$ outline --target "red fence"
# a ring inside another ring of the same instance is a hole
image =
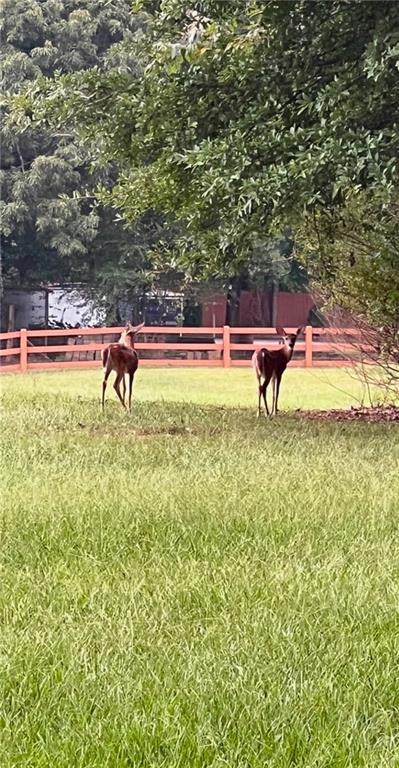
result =
[[[140,364],[152,366],[211,366],[228,368],[232,366],[249,366],[252,351],[263,346],[269,348],[278,347],[279,339],[274,328],[232,328],[228,326],[191,328],[185,327],[157,327],[147,326],[141,332],[136,347],[140,355]],[[109,343],[118,339],[122,328],[105,328],[47,330],[23,330],[0,334],[0,358],[1,370],[7,372],[18,371],[24,373],[28,371],[62,368],[86,368],[99,366],[101,350]],[[303,338],[299,337],[291,366],[305,367],[340,366],[347,365],[359,358],[358,331],[351,329],[314,328],[307,326]],[[295,328],[288,328],[287,332],[296,332]]]

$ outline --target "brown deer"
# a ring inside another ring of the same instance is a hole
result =
[[[137,353],[134,347],[134,336],[143,328],[144,323],[134,327],[128,324],[122,333],[118,342],[110,344],[102,351],[102,360],[104,371],[104,377],[102,385],[102,408],[104,411],[105,403],[105,396],[108,378],[112,371],[117,372],[113,386],[122,406],[126,409],[125,400],[126,391],[125,374],[129,376],[128,410],[131,411],[131,403],[133,383],[134,376],[138,367],[139,361]],[[123,385],[123,397],[120,391],[120,385],[121,381]]]
[[[265,415],[270,415],[267,403],[266,393],[267,387],[272,378],[273,388],[273,398],[271,415],[277,414],[278,408],[278,401],[280,385],[282,376],[288,364],[292,357],[297,338],[304,329],[298,328],[295,334],[289,334],[280,326],[276,328],[277,335],[282,336],[283,346],[276,350],[268,350],[264,348],[254,352],[252,358],[252,362],[256,375],[258,383],[258,418],[261,414],[261,398],[263,397],[265,408]]]

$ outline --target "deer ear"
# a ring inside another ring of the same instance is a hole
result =
[[[135,327],[132,326],[132,331],[136,334],[144,327],[145,323],[143,321],[142,323]]]
[[[296,334],[297,336],[302,335],[300,334],[304,333],[304,329],[305,331],[304,327],[299,327],[297,330]]]
[[[286,331],[281,326],[277,326],[276,329],[275,328],[277,334],[281,336],[286,336]]]

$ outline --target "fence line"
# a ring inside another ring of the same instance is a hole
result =
[[[136,343],[136,348],[140,353],[140,364],[152,366],[207,366],[229,368],[249,365],[252,351],[265,346],[270,349],[279,347],[279,339],[274,328],[234,327],[160,327],[146,326],[140,333],[144,340]],[[103,328],[24,330],[0,334],[0,370],[5,372],[18,371],[22,373],[32,370],[46,370],[58,368],[87,368],[99,366],[101,350],[109,343],[118,339],[123,328],[101,327]],[[300,367],[345,366],[356,360],[359,343],[359,333],[358,329],[316,328],[305,326],[304,339],[297,342],[292,366]],[[363,344],[362,356],[368,351]],[[288,328],[287,332],[296,332],[295,328]],[[241,337],[251,337],[243,341]]]

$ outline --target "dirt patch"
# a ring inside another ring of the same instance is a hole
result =
[[[387,422],[399,422],[399,406],[388,405],[390,406],[358,407],[352,407],[349,409],[316,410],[312,411],[302,412],[302,415],[309,419],[315,419],[330,421],[350,421],[376,423]]]

